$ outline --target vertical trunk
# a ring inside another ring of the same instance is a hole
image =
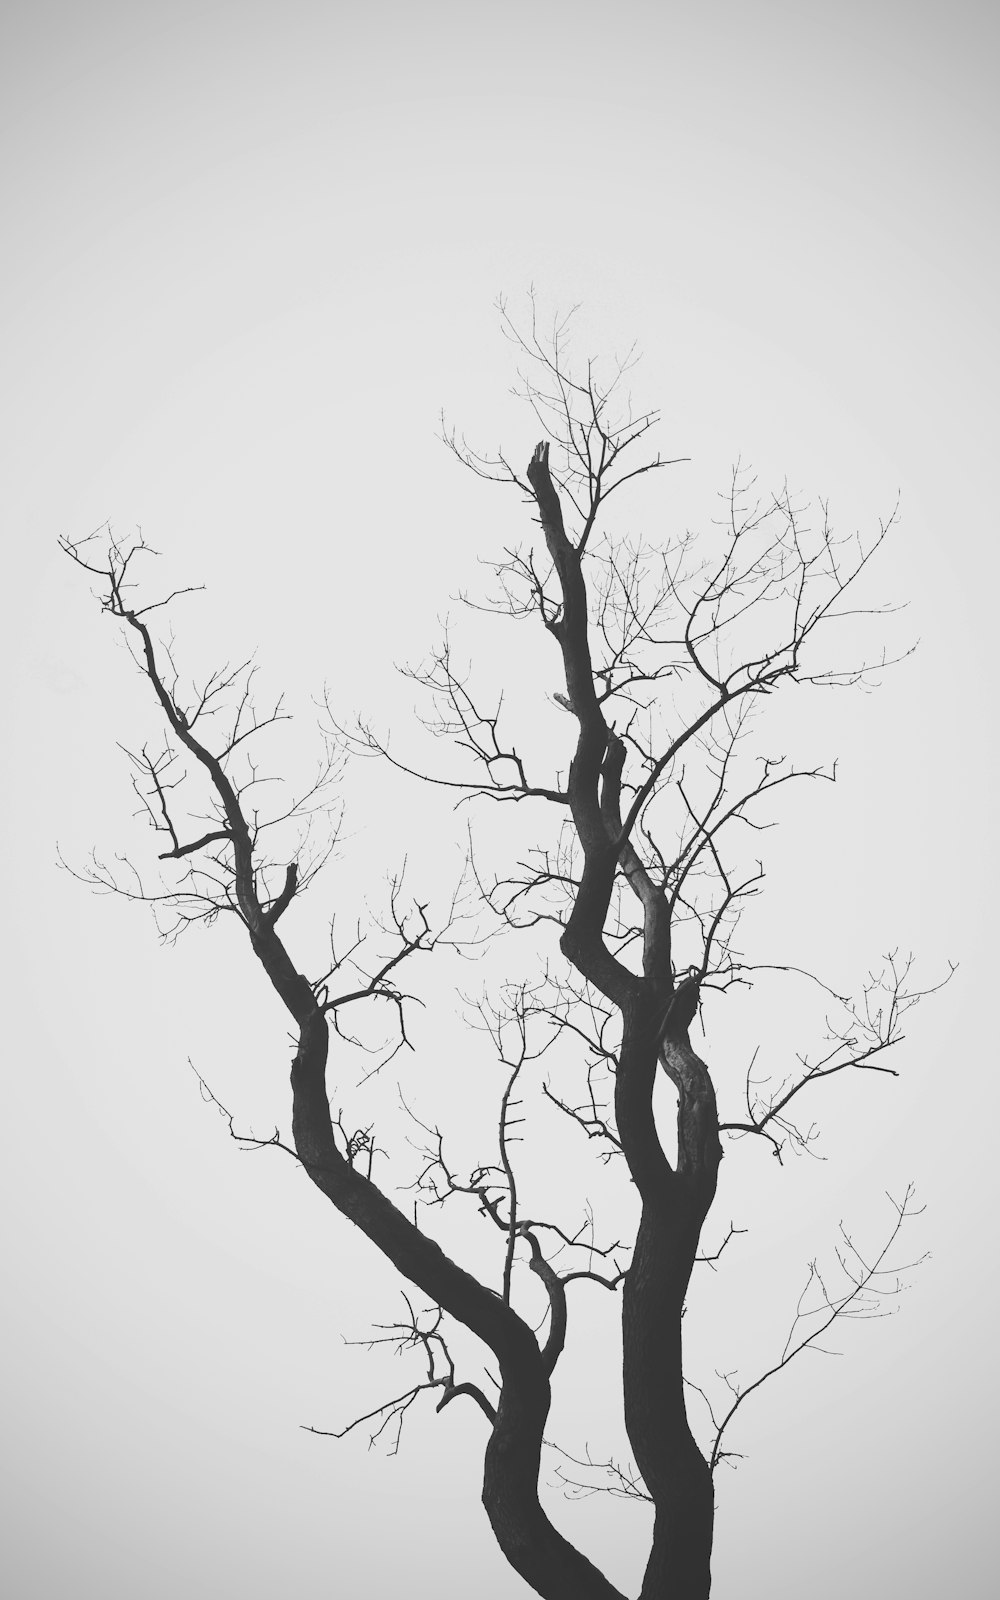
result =
[[[683,1307],[704,1221],[714,1197],[720,1152],[714,1094],[707,1068],[691,1049],[684,1023],[657,1046],[654,1009],[647,999],[627,1017],[616,1091],[619,1131],[642,1201],[642,1214],[623,1294],[623,1389],[626,1427],[635,1458],[655,1508],[654,1536],[640,1600],[705,1600],[709,1593],[715,1497],[710,1469],[689,1428],[685,1404],[682,1357]],[[676,1167],[669,1165],[656,1132],[651,1095],[659,1058],[678,1091],[678,1151]]]
[[[560,500],[548,468],[549,446],[542,441],[527,468],[547,546],[559,579],[563,609],[547,624],[561,647],[569,702],[580,726],[569,773],[568,797],[584,860],[573,905],[560,942],[563,953],[583,976],[622,1010],[624,1030],[616,1077],[615,1110],[620,1145],[642,1201],[642,1217],[623,1296],[623,1372],[625,1421],[635,1458],[655,1507],[654,1538],[641,1600],[705,1600],[709,1593],[714,1504],[711,1473],[687,1425],[682,1372],[681,1317],[702,1225],[714,1197],[720,1151],[714,1091],[708,1070],[691,1049],[687,1031],[698,1004],[698,979],[677,985],[671,957],[671,909],[661,881],[656,881],[630,840],[631,828],[670,756],[665,755],[635,794],[627,826],[622,825],[620,799],[627,744],[607,724],[595,687],[589,642],[588,601],[581,560],[585,540],[574,546],[566,536]],[[642,977],[634,973],[610,950],[604,929],[619,870],[643,907]],[[678,1154],[673,1168],[662,1148],[653,1111],[653,1090],[660,1059],[678,1093]]]
[[[623,1295],[623,1383],[626,1427],[635,1458],[655,1507],[653,1543],[641,1591],[641,1600],[705,1600],[709,1593],[714,1511],[712,1474],[688,1426],[683,1390],[681,1321],[684,1296],[700,1232],[701,1218],[678,1193],[666,1207],[645,1206]]]

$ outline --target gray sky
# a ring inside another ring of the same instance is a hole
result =
[[[718,1222],[758,1223],[740,1261],[704,1289],[705,1372],[780,1351],[806,1262],[830,1258],[840,1218],[868,1243],[909,1178],[927,1207],[908,1244],[932,1252],[892,1320],[853,1329],[745,1414],[742,1466],[720,1481],[715,1591],[721,1598],[990,1592],[987,1496],[995,1402],[992,1210],[995,1075],[984,1055],[995,966],[993,615],[998,575],[993,461],[997,434],[996,14],[988,5],[568,4],[326,6],[8,4],[0,33],[4,250],[3,396],[7,725],[4,1187],[4,1559],[17,1600],[271,1597],[305,1583],[339,1593],[513,1596],[523,1591],[496,1553],[478,1500],[483,1422],[471,1407],[415,1416],[398,1457],[313,1437],[402,1387],[400,1363],[342,1345],[398,1314],[393,1278],[284,1160],[239,1154],[199,1095],[187,1058],[256,1129],[285,1118],[287,1031],[230,928],[195,935],[165,953],[142,911],[88,896],[53,866],[57,838],[70,858],[151,846],[133,822],[126,764],[117,747],[154,725],[127,659],[54,543],[102,524],[143,528],[171,580],[208,585],[175,619],[179,648],[194,665],[258,651],[262,680],[302,713],[288,758],[309,767],[315,693],[398,725],[413,702],[390,668],[433,645],[453,594],[481,583],[479,563],[529,531],[518,499],[466,478],[435,438],[441,407],[475,442],[527,460],[538,425],[508,397],[514,369],[493,308],[498,293],[579,312],[580,353],[643,349],[633,391],[661,411],[664,452],[690,458],[637,503],[647,538],[707,522],[737,456],[773,483],[828,496],[838,527],[872,529],[902,493],[901,527],[872,578],[872,599],[907,601],[889,640],[922,644],[873,697],[819,696],[799,730],[809,751],[841,761],[838,787],[803,799],[776,848],[762,939],[821,961],[832,983],[857,985],[885,949],[916,949],[927,982],[960,960],[954,984],[915,1015],[898,1080],[835,1084],[815,1105],[827,1161],[778,1165],[742,1148],[726,1166]],[[375,893],[405,846],[432,863],[443,824],[425,794],[392,816],[369,790],[314,912]],[[559,1525],[634,1593],[647,1533],[642,1508],[552,1497]],[[467,1117],[489,1116],[496,1069],[455,1076],[466,1037],[449,1011],[401,1073],[429,1107],[436,1072]],[[570,1393],[555,1418],[569,1447],[600,1449],[614,1418],[583,1419],[608,1308],[596,1306],[572,1356]],[[720,1079],[738,1080],[746,1061],[714,1053],[710,1028],[704,1051]]]

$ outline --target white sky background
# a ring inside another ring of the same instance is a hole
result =
[[[885,949],[916,949],[927,982],[959,959],[955,983],[914,1015],[899,1080],[834,1081],[815,1097],[826,1165],[739,1147],[726,1162],[717,1221],[760,1224],[708,1296],[712,1363],[753,1367],[780,1349],[806,1261],[829,1258],[840,1217],[867,1243],[911,1176],[927,1209],[907,1243],[933,1252],[892,1320],[848,1330],[750,1406],[734,1446],[750,1459],[720,1479],[715,1591],[721,1598],[990,1592],[996,1293],[991,1261],[996,1084],[992,1047],[996,535],[997,17],[988,5],[368,5],[361,22],[337,5],[53,6],[6,6],[2,48],[5,626],[7,700],[5,1226],[5,1588],[19,1600],[271,1597],[305,1585],[332,1593],[514,1596],[524,1591],[497,1554],[478,1500],[483,1424],[472,1406],[414,1416],[397,1459],[299,1432],[299,1422],[333,1428],[410,1381],[401,1364],[342,1346],[399,1309],[392,1276],[279,1155],[241,1156],[198,1094],[186,1057],[260,1130],[284,1115],[288,1055],[282,1015],[229,927],[161,951],[143,912],[89,896],[53,867],[55,848],[145,851],[116,739],[136,742],[156,723],[123,654],[54,542],[112,520],[166,552],[162,581],[207,583],[174,617],[180,649],[194,665],[258,651],[262,681],[302,711],[292,748],[308,766],[315,691],[399,727],[414,698],[389,669],[434,644],[451,596],[482,581],[476,564],[530,531],[517,497],[467,478],[435,438],[440,407],[476,442],[526,461],[539,430],[508,396],[514,369],[492,306],[498,292],[579,313],[580,354],[642,346],[635,398],[662,409],[661,448],[689,458],[635,503],[647,538],[708,521],[734,458],[829,499],[838,528],[873,527],[902,490],[902,525],[871,577],[871,600],[908,600],[889,641],[923,643],[875,696],[817,696],[807,710],[803,750],[841,761],[838,787],[804,792],[773,852],[770,897],[754,922],[766,950],[820,961],[834,985],[856,983]],[[389,838],[367,786],[336,868],[315,886],[315,913],[374,894],[410,843],[417,891],[450,872],[434,794],[408,790]],[[400,1069],[427,1109],[436,1052],[460,1115],[489,1114],[499,1074],[450,1018],[423,1026],[420,1056]],[[647,1534],[642,1508],[553,1499],[559,1525],[635,1593]],[[556,739],[569,733],[546,696],[560,685],[554,658],[472,626],[489,672],[529,664],[520,693]],[[568,1448],[607,1445],[565,1402],[558,1416]],[[720,1061],[709,1029],[705,1052],[722,1084],[738,1083],[753,1041]],[[307,968],[323,960],[307,913],[285,930]],[[752,1289],[758,1249],[766,1255],[773,1305]],[[587,1340],[580,1332],[574,1398],[584,1406]],[[582,1293],[577,1316],[606,1314]]]

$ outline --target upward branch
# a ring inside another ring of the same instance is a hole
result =
[[[230,850],[235,899],[254,951],[282,1003],[296,1024],[297,1045],[291,1069],[293,1153],[316,1186],[430,1302],[475,1333],[495,1358],[502,1379],[498,1404],[491,1407],[474,1385],[462,1386],[478,1403],[493,1426],[486,1452],[483,1498],[500,1545],[514,1567],[536,1591],[555,1600],[623,1600],[602,1574],[554,1528],[538,1502],[538,1477],[542,1440],[550,1403],[551,1341],[543,1354],[530,1327],[509,1302],[510,1259],[515,1238],[513,1177],[507,1162],[511,1186],[511,1230],[505,1279],[509,1294],[503,1299],[450,1257],[361,1170],[352,1140],[342,1149],[332,1118],[327,1078],[331,1016],[350,1001],[395,994],[391,977],[401,958],[427,946],[397,919],[402,945],[399,958],[385,960],[363,991],[330,997],[326,979],[312,983],[291,956],[276,926],[298,888],[297,863],[289,863],[281,892],[267,905],[261,899],[254,856],[255,834],[221,756],[192,730],[192,720],[181,706],[176,688],[168,685],[145,615],[128,597],[130,565],[145,546],[140,542],[126,550],[111,540],[105,565],[95,565],[82,545],[63,544],[75,563],[104,582],[102,606],[138,638],[140,662],[173,737],[205,771],[225,821],[214,837],[181,848],[170,825],[177,856],[219,842]],[[390,1403],[390,1416],[406,1408],[416,1391]],[[446,1402],[459,1390],[450,1378],[442,1385]],[[509,1118],[506,1100],[500,1132],[503,1145]],[[434,1369],[422,1388],[439,1386]],[[155,792],[166,807],[166,792],[161,783]],[[428,1347],[421,1328],[413,1337]]]

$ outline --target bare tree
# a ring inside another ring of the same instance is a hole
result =
[[[836,536],[824,506],[805,507],[785,488],[768,496],[737,466],[712,533],[651,548],[605,532],[607,507],[630,482],[672,463],[639,453],[657,418],[631,410],[619,362],[606,382],[592,363],[577,374],[567,359],[565,324],[521,332],[503,315],[524,366],[523,393],[544,436],[523,471],[445,435],[466,468],[517,491],[540,530],[494,563],[495,594],[473,603],[549,635],[565,680],[555,694],[564,769],[538,772],[507,734],[505,706],[478,693],[446,640],[412,676],[432,702],[424,725],[458,752],[445,771],[385,741],[368,722],[332,724],[325,759],[308,792],[269,813],[259,810],[257,744],[284,709],[257,710],[250,662],[187,688],[156,628],[167,599],[140,604],[135,572],[148,547],[104,531],[63,548],[98,583],[102,607],[120,622],[159,707],[163,742],[131,753],[134,787],[175,877],[153,885],[136,867],[95,857],[77,874],[95,886],[153,904],[166,937],[225,913],[235,917],[295,1028],[290,1139],[244,1134],[223,1106],[235,1139],[286,1149],[341,1214],[360,1228],[427,1304],[405,1293],[406,1316],[371,1335],[423,1362],[412,1385],[333,1434],[363,1426],[395,1447],[404,1418],[426,1390],[441,1408],[464,1396],[481,1411],[486,1432],[483,1501],[501,1551],[527,1585],[550,1600],[617,1596],[620,1592],[553,1524],[538,1495],[544,1443],[558,1454],[557,1474],[572,1496],[604,1491],[652,1503],[655,1518],[641,1600],[697,1600],[709,1594],[716,1466],[729,1458],[733,1423],[746,1401],[840,1319],[876,1314],[900,1283],[895,1241],[914,1208],[912,1188],[893,1204],[890,1228],[871,1254],[843,1230],[834,1282],[813,1262],[784,1350],[753,1380],[725,1377],[721,1400],[685,1378],[681,1325],[695,1263],[713,1268],[740,1228],[730,1221],[714,1251],[701,1247],[725,1140],[765,1140],[774,1154],[811,1147],[816,1131],[797,1117],[818,1082],[839,1074],[891,1073],[906,1011],[920,998],[908,961],[891,955],[854,1000],[825,985],[826,1037],[782,1079],[747,1071],[743,1101],[720,1112],[712,1073],[690,1036],[706,1002],[765,973],[795,979],[792,965],[750,961],[739,940],[741,914],[764,880],[755,846],[780,790],[834,774],[773,757],[761,742],[761,703],[785,687],[868,683],[886,661],[838,657],[838,623],[862,613],[861,582],[894,517],[867,540]],[[370,754],[461,799],[537,803],[529,852],[496,868],[479,823],[470,831],[466,877],[442,918],[392,880],[388,917],[326,960],[301,962],[286,940],[282,920],[322,865],[330,841],[281,849],[282,830],[328,809],[342,753]],[[384,1149],[370,1122],[354,1129],[332,1105],[328,1066],[371,1038],[347,1025],[361,1007],[387,1008],[393,1024],[368,1078],[411,1042],[407,1019],[416,994],[401,986],[421,953],[496,939],[506,974],[513,933],[537,966],[482,993],[472,1011],[503,1068],[494,1147],[471,1164],[455,1161],[438,1117],[408,1106],[409,1148]],[[553,1378],[565,1346],[573,1294],[621,1294],[622,1355],[596,1381],[621,1386],[632,1464],[574,1454],[546,1437]],[[528,1201],[521,1181],[531,1140],[544,1141],[552,1119],[565,1123],[639,1211],[631,1242],[601,1237],[583,1196],[560,1191],[546,1215]],[[496,1247],[470,1270],[439,1245],[426,1223],[465,1199],[493,1231]],[[465,1329],[479,1341],[487,1371],[462,1374],[455,1332]],[[677,1129],[670,1134],[653,1102],[659,1080],[671,1086]],[[686,1403],[696,1392],[703,1407],[696,1437]]]

